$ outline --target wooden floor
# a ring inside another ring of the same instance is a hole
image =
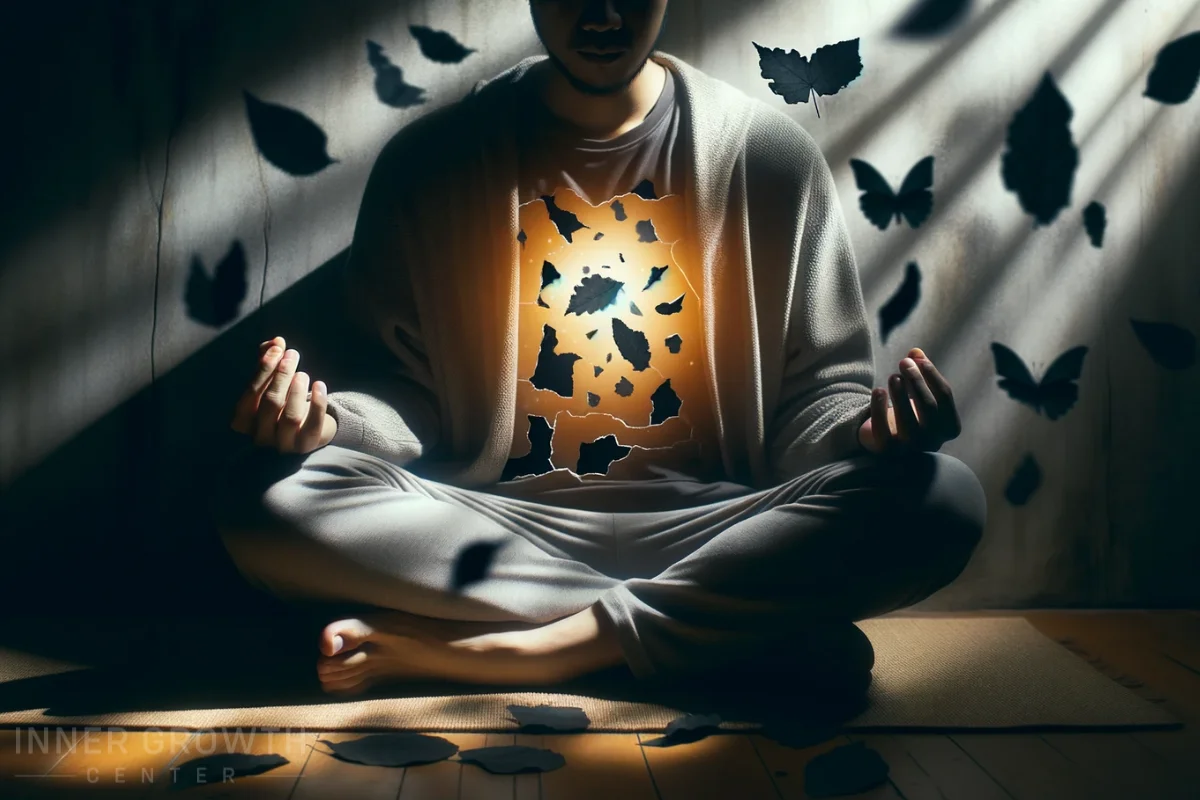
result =
[[[814,755],[857,739],[879,752],[890,766],[890,782],[854,797],[897,800],[1168,800],[1200,797],[1200,612],[1036,612],[1025,615],[1041,631],[1103,661],[1103,668],[1145,696],[1156,698],[1187,724],[1179,731],[1013,734],[850,734],[807,749],[791,749],[758,735],[725,734],[670,748],[640,748],[638,742],[654,734],[586,734],[543,736],[503,734],[438,734],[465,748],[514,743],[548,747],[564,755],[568,765],[551,773],[512,776],[492,775],[475,766],[449,761],[405,769],[368,767],[340,762],[311,747],[317,738],[357,738],[355,733],[105,731],[78,729],[73,741],[28,755],[28,736],[19,729],[0,730],[0,798],[158,796],[170,790],[170,767],[196,757],[221,752],[279,753],[291,762],[266,774],[188,789],[182,797],[371,800],[494,800],[691,800],[697,798],[805,798],[804,766]]]

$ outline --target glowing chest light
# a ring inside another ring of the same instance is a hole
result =
[[[675,466],[709,463],[716,458],[703,356],[699,284],[686,273],[675,246],[685,234],[684,198],[674,195],[649,200],[631,192],[594,207],[569,189],[519,207],[520,289],[517,399],[511,455],[502,480],[557,470],[627,479],[647,478],[646,465]]]

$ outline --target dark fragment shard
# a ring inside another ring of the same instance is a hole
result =
[[[652,181],[647,178],[638,183],[638,185],[633,188],[631,193],[635,194],[647,200],[655,200],[657,197]]]
[[[573,212],[558,208],[554,196],[544,194],[541,198],[545,204],[551,220],[555,225],[558,231],[569,243],[573,243],[572,237],[575,232],[588,226],[580,222]]]
[[[594,377],[598,377],[604,370],[604,368],[599,366],[594,366]]]
[[[551,262],[544,260],[541,272],[541,285],[540,289],[544,290],[548,286],[561,278],[561,274]]]
[[[623,204],[618,200],[614,200],[609,206],[614,210],[615,218],[618,222],[623,221],[627,218]]]
[[[593,393],[589,391],[587,394],[587,402],[590,407],[595,407],[599,405],[600,399],[599,395]]]
[[[538,475],[552,471],[554,467],[551,461],[553,429],[544,417],[533,415],[528,415],[529,424],[528,437],[531,445],[529,454],[511,458],[507,461],[500,480],[507,481],[525,475]]]
[[[581,443],[580,448],[580,454],[576,470],[577,474],[607,474],[611,463],[628,455],[632,448],[628,446],[620,445],[614,435],[609,434],[589,443]]]
[[[617,395],[624,397],[629,397],[633,393],[634,387],[632,383],[625,377],[622,377],[620,381],[615,385],[614,390]]]
[[[631,300],[630,305],[630,311],[633,315],[642,316],[642,312],[638,308],[635,303],[634,304]]]
[[[614,317],[612,321],[613,338],[621,355],[630,363],[635,371],[643,371],[649,367],[651,354],[649,344],[645,334],[640,331],[631,328],[619,319]]]
[[[662,315],[670,315],[678,313],[682,310],[684,295],[680,295],[675,301],[659,303],[655,307],[656,312]]]
[[[681,405],[681,400],[670,384],[672,380],[668,379],[659,386],[651,396],[653,407],[650,420],[652,425],[660,424],[670,418],[677,416]]]
[[[671,353],[676,354],[680,352],[682,341],[681,337],[677,334],[675,334],[665,339],[665,344]]]
[[[659,282],[664,274],[668,269],[670,265],[665,265],[661,267],[651,266],[651,273],[643,289],[645,291],[651,288],[655,283]]]
[[[638,235],[638,241],[643,242],[650,243],[658,241],[655,229],[651,220],[641,220],[636,223],[636,228]]]
[[[535,370],[530,379],[535,388],[553,391],[563,397],[573,397],[573,365],[582,357],[573,353],[554,353],[558,342],[555,329],[548,325],[543,325],[543,337]]]
[[[663,736],[643,742],[642,746],[663,747],[669,747],[698,741],[718,732],[722,720],[719,715],[687,714],[677,718],[667,725]]]

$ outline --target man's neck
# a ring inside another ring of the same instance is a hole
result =
[[[666,68],[652,59],[648,59],[643,69],[623,90],[611,95],[589,95],[576,90],[548,59],[533,67],[538,79],[537,90],[542,101],[552,114],[588,132],[591,138],[608,139],[617,137],[640,124],[653,108],[665,85]]]

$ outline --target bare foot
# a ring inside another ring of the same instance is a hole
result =
[[[358,617],[341,619],[324,626],[319,643],[318,676],[325,692],[343,695],[360,694],[381,683],[420,679],[437,679],[476,684],[540,684],[554,681],[551,660],[530,645],[533,640],[521,638],[521,633],[532,626],[523,623],[489,624],[434,620],[397,612],[383,611]]]

